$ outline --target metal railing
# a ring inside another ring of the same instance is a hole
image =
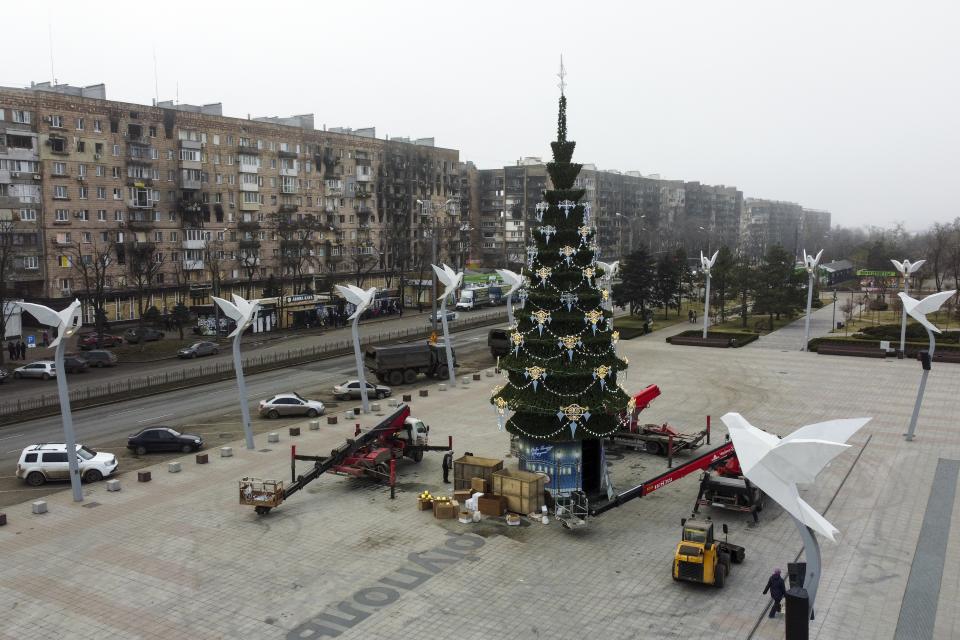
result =
[[[189,385],[209,383],[234,378],[233,362],[226,360],[212,364],[187,367],[158,374],[136,377],[70,390],[71,406],[78,408],[85,406],[118,402],[172,390]],[[306,363],[352,353],[352,340],[344,339],[318,346],[253,355],[243,359],[244,371],[249,374]],[[22,413],[25,419],[58,413],[59,399],[56,393],[39,396],[0,402],[0,421],[8,422]],[[433,331],[425,315],[425,326],[384,332],[360,337],[362,347],[402,340],[429,337]],[[481,314],[470,314],[468,318],[450,321],[451,332],[458,332],[505,320],[505,309]]]

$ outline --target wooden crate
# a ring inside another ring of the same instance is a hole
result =
[[[507,510],[515,513],[524,514],[539,512],[544,504],[544,488],[546,479],[544,475],[521,471],[514,471],[501,468],[492,474],[492,489],[493,493],[504,497],[507,502]]]
[[[493,459],[474,456],[464,456],[454,461],[454,490],[470,490],[472,485],[472,477],[482,478],[489,482],[494,472],[503,468],[503,461],[499,459]]]

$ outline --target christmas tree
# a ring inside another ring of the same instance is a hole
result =
[[[557,140],[551,143],[554,160],[547,165],[553,188],[536,207],[537,220],[527,252],[530,282],[526,292],[526,305],[516,313],[516,326],[511,329],[511,352],[499,362],[508,375],[505,384],[494,389],[492,401],[502,426],[518,437],[521,468],[545,472],[551,477],[550,488],[562,494],[579,488],[598,493],[604,468],[601,440],[618,429],[630,399],[616,381],[628,363],[616,354],[617,332],[613,329],[612,312],[603,308],[608,294],[600,285],[602,270],[597,264],[598,251],[588,203],[581,203],[585,190],[573,188],[582,165],[571,162],[576,142],[567,140],[566,102],[562,65]]]

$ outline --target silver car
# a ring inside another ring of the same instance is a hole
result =
[[[259,413],[261,417],[274,418],[291,415],[304,415],[308,417],[315,417],[323,414],[325,409],[323,403],[317,400],[305,399],[295,392],[278,394],[269,399],[261,401],[259,405]]]
[[[54,361],[36,361],[26,365],[16,368],[13,373],[14,378],[39,378],[46,380],[56,377],[55,365]]]

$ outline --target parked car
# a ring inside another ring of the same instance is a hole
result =
[[[105,350],[92,350],[85,353],[84,358],[86,359],[89,366],[98,368],[115,366],[118,362],[118,358],[113,352]]]
[[[182,433],[172,428],[165,426],[157,426],[144,429],[137,433],[128,437],[127,448],[133,451],[138,455],[143,455],[149,452],[172,451],[179,451],[185,453],[189,453],[199,450],[203,445],[203,440],[201,436],[187,433]]]
[[[207,341],[195,343],[187,347],[178,350],[177,355],[180,358],[194,358],[202,356],[215,355],[219,352],[219,346],[215,343]]]
[[[132,344],[137,344],[141,342],[157,341],[163,338],[165,333],[153,328],[145,327],[143,328],[131,328],[124,332],[123,339]]]
[[[29,446],[23,450],[17,465],[16,476],[32,486],[39,486],[48,481],[59,480],[69,480],[68,450],[64,443],[43,443]],[[96,482],[115,473],[118,467],[118,462],[115,455],[96,451],[81,444],[76,444],[76,450],[81,478],[85,482]]]
[[[76,373],[85,372],[89,367],[87,360],[74,354],[66,354],[64,358],[64,368],[67,373]]]
[[[3,368],[0,368],[0,383],[3,383],[9,376],[10,375],[8,370]]]
[[[359,381],[355,379],[349,380],[334,386],[333,391],[335,396],[339,399],[357,399],[361,397],[361,390]],[[392,391],[390,387],[383,385],[374,385],[368,381],[366,384],[368,397],[374,397],[377,399],[381,399],[391,395]]]
[[[282,415],[305,415],[309,417],[315,417],[323,414],[325,410],[322,401],[306,399],[294,392],[291,393],[281,393],[259,403],[259,414],[268,418],[276,418]]]
[[[448,310],[446,313],[446,317],[448,322],[456,320],[458,316],[456,312]],[[436,318],[438,323],[442,322],[443,314],[438,310],[436,313]],[[431,316],[427,316],[427,323],[432,325],[433,319],[433,314],[429,315]]]
[[[98,343],[98,334],[94,332],[85,334],[81,336],[78,345],[80,349],[87,350],[101,347],[108,348],[123,345],[123,339],[119,336],[108,334],[102,334],[99,338],[99,346]]]
[[[56,376],[55,365],[53,361],[42,360],[33,362],[15,369],[13,375],[15,379],[24,378],[40,378],[44,380],[48,380]]]

